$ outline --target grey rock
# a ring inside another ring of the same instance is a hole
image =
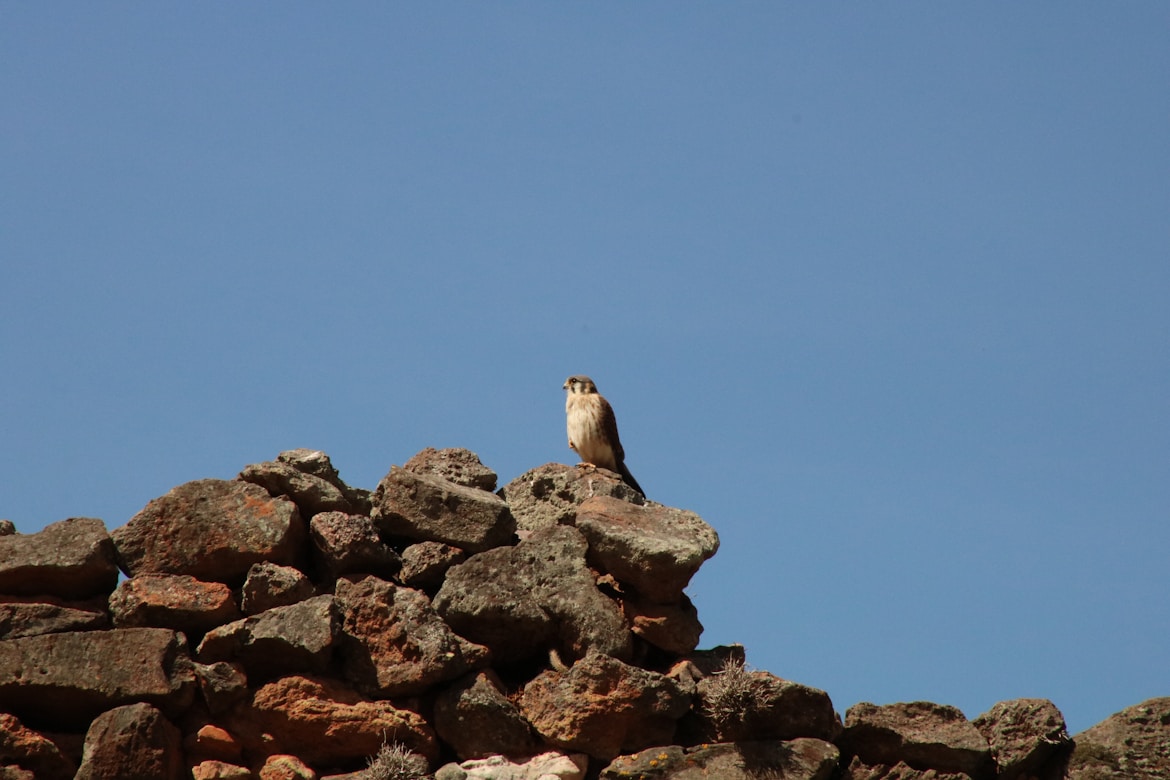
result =
[[[107,595],[117,584],[118,571],[113,543],[101,520],[90,518],[72,518],[46,526],[39,533],[0,535],[0,593],[20,595],[51,595],[69,599],[84,599],[97,595]]]
[[[237,663],[221,661],[208,664],[195,663],[194,668],[200,691],[210,714],[217,715],[226,712],[247,696],[247,677],[242,665]]]
[[[187,574],[201,580],[223,582],[233,586],[240,585],[252,564],[265,561],[289,565],[296,564],[301,556],[306,529],[295,504],[284,498],[272,498],[264,488],[246,482],[206,479],[183,484],[151,502],[125,525],[111,532],[121,566],[131,576],[147,573]]]
[[[0,640],[71,631],[102,630],[109,627],[110,620],[104,597],[85,601],[70,601],[48,596],[24,597],[3,595],[0,599]]]
[[[855,705],[847,710],[844,730],[837,743],[846,755],[858,757],[864,764],[893,766],[901,762],[916,769],[931,769],[943,772],[967,774],[976,779],[994,776],[994,767],[988,742],[957,708],[926,702],[901,703],[881,706],[863,702]]]
[[[594,496],[610,496],[638,505],[646,503],[644,497],[621,480],[620,476],[606,471],[588,470],[557,463],[549,463],[524,473],[504,486],[498,493],[508,502],[520,535],[554,525],[572,525],[581,503]]]
[[[368,516],[348,514],[341,512],[321,512],[313,517],[310,523],[310,537],[313,544],[314,556],[321,570],[333,578],[350,573],[367,573],[386,578],[396,575],[402,566],[402,562],[397,553],[382,541],[373,522]]]
[[[276,607],[288,606],[303,601],[316,595],[316,589],[306,575],[294,567],[263,562],[254,564],[250,568],[241,591],[241,608],[245,615],[254,615]]]
[[[495,754],[511,756],[530,755],[538,745],[529,725],[518,709],[504,694],[498,677],[490,670],[466,675],[439,693],[435,701],[434,725],[439,737],[452,747],[461,759],[481,758]]]
[[[90,726],[85,737],[83,757],[75,780],[107,780],[111,778],[133,778],[137,780],[179,780],[184,776],[183,757],[180,732],[157,708],[144,702],[117,707],[99,715]]]
[[[679,603],[685,587],[703,562],[715,554],[720,543],[715,530],[693,512],[661,506],[638,506],[612,497],[598,496],[587,500],[578,508],[575,525],[589,541],[589,561],[651,601],[668,604]]]
[[[317,513],[335,511],[346,513],[354,512],[358,510],[339,487],[317,476],[303,472],[288,463],[276,461],[247,465],[238,476],[239,480],[261,486],[272,496],[285,496],[296,504],[304,518],[310,518]]]
[[[440,587],[448,570],[453,566],[463,562],[467,557],[463,551],[456,547],[438,542],[419,542],[410,545],[404,549],[401,556],[402,566],[399,577],[402,583],[410,587],[426,590]]]
[[[1017,699],[998,703],[971,723],[988,741],[998,769],[998,780],[1021,780],[1025,778],[1037,778],[1041,780],[1059,780],[1064,777],[1066,767],[1074,745],[1067,732],[1063,716],[1051,701],[1044,699]]]
[[[277,607],[212,630],[203,639],[198,648],[197,660],[205,665],[223,661],[236,661],[243,665],[250,679],[259,680],[303,671],[322,672],[328,668],[339,631],[340,618],[332,595],[321,595],[289,606]]]
[[[600,780],[627,780],[641,777],[662,780],[755,780],[770,778],[777,780],[831,780],[838,765],[839,750],[829,742],[803,738],[787,741],[751,741],[702,745],[686,748],[675,746],[650,748],[633,755],[617,757],[601,773]]]
[[[585,560],[587,544],[580,532],[568,526],[554,526],[538,531],[514,547],[500,548],[481,553],[450,569],[434,601],[435,608],[458,634],[490,648],[495,662],[510,663],[544,655],[551,647],[571,658],[582,658],[591,650],[627,660],[632,656],[632,638],[618,605],[599,591]]]
[[[459,485],[437,476],[414,474],[394,465],[372,495],[372,517],[382,534],[420,541],[438,541],[472,552],[478,552],[511,543],[514,537],[515,522],[505,502],[492,493]]]
[[[497,474],[483,464],[474,452],[461,448],[434,449],[428,447],[414,456],[404,464],[403,469],[416,474],[428,474],[440,477],[456,484],[491,492],[495,491],[497,483]]]
[[[1166,780],[1170,773],[1170,696],[1148,700],[1121,711],[1075,736],[1076,747],[1069,764],[1068,780]]]

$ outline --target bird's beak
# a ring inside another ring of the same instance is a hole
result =
[[[566,389],[566,391],[569,387],[569,383],[568,381],[564,381],[566,382],[562,385],[562,389]]]

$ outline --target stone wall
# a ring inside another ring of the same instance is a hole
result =
[[[696,650],[702,627],[683,589],[718,546],[717,533],[696,514],[648,502],[608,471],[551,464],[527,472],[497,491],[497,476],[467,450],[427,450],[391,470],[373,492],[347,486],[323,453],[297,449],[244,469],[236,480],[199,480],[176,487],[110,533],[100,520],[74,517],[27,536],[0,522],[0,778],[212,778],[408,780],[433,773],[438,780],[553,778],[789,778],[796,780],[1059,778],[1167,777],[1170,699],[1149,701],[1085,732],[1076,751],[1052,702],[1025,699],[1003,702],[971,722],[954,708],[922,702],[851,707],[842,722],[825,692],[746,667],[742,646]]]

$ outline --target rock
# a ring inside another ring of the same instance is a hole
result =
[[[490,660],[487,648],[472,643],[455,634],[433,609],[429,598],[423,592],[395,585],[372,576],[339,579],[335,592],[342,616],[343,652],[346,676],[368,695],[380,698],[421,694],[437,683],[456,678],[471,670],[485,667]]]
[[[109,606],[115,627],[150,627],[170,628],[192,635],[200,635],[215,627],[240,618],[240,613],[230,587],[218,582],[202,582],[188,575],[144,574],[122,582],[110,597]]]
[[[933,769],[916,769],[900,761],[894,765],[867,765],[855,756],[837,780],[971,780],[971,776],[965,773],[940,771]]]
[[[76,770],[74,763],[62,753],[56,744],[43,735],[26,727],[18,718],[10,714],[0,713],[0,765],[17,765],[30,773],[29,778],[45,780],[71,780]],[[18,776],[12,772],[13,778]]]
[[[243,749],[239,742],[226,730],[214,724],[209,723],[202,726],[184,741],[184,748],[189,758],[193,758],[198,761],[207,760],[219,760],[229,762],[237,761],[242,757]]]
[[[187,574],[201,580],[237,585],[242,582],[252,564],[264,561],[290,565],[297,562],[305,534],[304,524],[295,505],[287,499],[271,497],[263,488],[245,482],[205,479],[183,484],[151,502],[125,525],[112,533],[120,564],[131,577],[147,573]]]
[[[469,674],[438,694],[435,701],[434,726],[441,739],[453,748],[461,759],[483,758],[495,754],[514,756],[531,754],[538,745],[528,724],[516,706],[504,695],[500,681],[492,671]]]
[[[117,585],[118,571],[113,543],[101,520],[89,518],[73,518],[48,525],[39,533],[0,535],[0,593],[19,595],[50,595],[68,599],[85,599],[98,595],[107,595]]]
[[[685,587],[703,562],[715,554],[720,543],[713,528],[692,512],[661,506],[638,506],[609,496],[596,496],[587,500],[578,508],[575,524],[589,542],[589,561],[621,582],[631,586],[648,600],[668,604],[678,603]]]
[[[1042,780],[1062,780],[1074,744],[1067,733],[1063,716],[1051,701],[1043,699],[1018,699],[999,703],[971,722],[989,743],[992,756],[998,768],[998,780],[1021,780],[1025,778],[1038,778]]]
[[[360,508],[355,506],[339,487],[318,476],[300,471],[293,465],[279,461],[270,461],[246,466],[237,477],[241,481],[261,486],[273,497],[284,496],[294,502],[304,518],[310,518],[318,513],[336,511],[344,513],[357,513]]]
[[[8,536],[16,533],[16,527],[12,520],[5,519],[0,519],[0,536]]]
[[[529,532],[555,525],[572,525],[576,517],[578,505],[594,496],[610,496],[639,505],[646,503],[644,497],[621,480],[620,476],[604,471],[590,471],[558,463],[549,463],[520,475],[502,488],[498,493],[507,501],[520,532]]]
[[[252,565],[248,571],[241,593],[241,608],[245,615],[254,615],[276,607],[287,606],[303,601],[316,595],[316,589],[306,575],[294,567],[262,562]]]
[[[438,450],[428,447],[414,456],[403,465],[404,470],[421,475],[432,475],[463,486],[491,492],[496,490],[497,474],[483,464],[475,453],[463,448],[449,448]]]
[[[200,763],[192,768],[192,780],[254,780],[254,774],[247,768],[216,760],[208,760]]]
[[[416,589],[428,590],[440,587],[448,570],[453,566],[463,562],[467,556],[463,551],[456,547],[438,542],[418,542],[405,548],[401,554],[402,568],[398,578],[403,584]]]
[[[348,573],[374,574],[384,578],[391,578],[401,570],[402,562],[397,553],[382,541],[370,517],[339,512],[323,512],[314,516],[310,522],[310,535],[318,567],[332,579]]]
[[[507,664],[545,655],[551,646],[572,658],[583,658],[590,650],[628,660],[632,653],[632,638],[618,606],[599,591],[585,561],[587,542],[578,530],[565,526],[552,526],[537,532],[514,547],[499,548],[475,555],[450,570],[433,603],[437,611],[458,634],[491,649],[495,662]]]
[[[6,766],[0,765],[0,780],[37,780],[36,776],[33,772],[23,769],[18,766]]]
[[[512,543],[515,531],[515,522],[505,502],[492,493],[459,485],[437,476],[414,474],[394,465],[372,495],[372,517],[383,534],[419,541],[438,541],[472,552],[478,552]]]
[[[329,667],[340,626],[340,616],[333,597],[326,594],[287,606],[273,608],[262,613],[220,627],[208,632],[198,647],[197,658],[203,665],[224,661],[238,661],[251,679],[268,679],[275,676],[307,671],[323,672]]]
[[[314,766],[364,765],[368,757],[376,754],[383,743],[399,743],[433,761],[438,756],[438,745],[433,732],[421,716],[408,710],[397,709],[388,701],[371,701],[336,681],[324,677],[290,676],[273,681],[259,688],[247,703],[239,705],[227,716],[226,727],[240,738],[246,748],[262,754],[289,753]]]
[[[193,664],[200,691],[210,714],[218,715],[226,711],[247,695],[247,676],[241,664],[221,661],[209,664]]]
[[[338,472],[327,455],[323,451],[304,449],[296,449],[282,452],[277,456],[277,461],[291,465],[300,471],[320,478],[337,487],[349,501],[352,508],[351,513],[368,515],[370,511],[370,491],[362,488],[353,487],[342,481]]]
[[[86,735],[82,762],[74,780],[105,780],[109,778],[134,778],[138,780],[180,780],[184,774],[181,736],[177,728],[165,718],[157,708],[149,704],[139,703],[117,707],[98,716],[90,726]]]
[[[1170,697],[1151,699],[1116,713],[1100,723],[1074,736],[1076,746],[1069,763],[1068,780],[1165,780],[1170,774]]]
[[[183,635],[168,629],[152,628],[130,628],[91,632],[68,632],[0,641],[0,710],[11,712],[27,722],[39,721],[64,730],[85,728],[99,713],[117,706],[141,701],[153,704],[171,717],[184,710],[193,701],[195,685],[194,672]]]
[[[957,708],[926,702],[901,703],[882,706],[862,702],[847,710],[844,730],[838,742],[843,754],[860,758],[864,764],[893,766],[902,761],[916,769],[933,769],[942,772],[963,773],[975,778],[989,777],[995,773],[988,742]]]
[[[685,743],[789,740],[803,737],[829,741],[835,740],[841,732],[841,724],[828,694],[821,690],[783,679],[767,672],[747,670],[742,664],[732,663],[719,672],[698,680],[694,710],[683,723],[680,735]]]
[[[703,677],[719,673],[732,664],[742,667],[746,665],[746,651],[742,644],[724,645],[705,650],[697,650],[687,655],[686,660],[696,668]]]
[[[640,600],[633,596],[624,598],[622,602],[623,611],[633,633],[653,645],[675,655],[685,655],[695,649],[704,628],[698,619],[697,609],[684,594],[679,603],[664,605]]]
[[[259,780],[317,780],[317,774],[297,757],[292,755],[281,754],[269,756],[259,773]]]
[[[567,755],[556,751],[549,751],[524,760],[510,760],[502,756],[467,761],[460,765],[448,765],[435,773],[435,780],[583,780],[588,764],[588,757],[582,754]]]
[[[69,601],[50,596],[23,597],[19,596],[0,596],[0,640],[71,631],[85,631],[109,628],[110,621],[106,606],[106,599],[102,597],[85,601]]]
[[[703,745],[685,749],[677,746],[651,748],[636,754],[617,758],[601,772],[600,780],[628,780],[632,778],[654,778],[658,780],[757,780],[764,777],[779,780],[831,780],[838,764],[839,752],[831,743],[815,739],[802,738],[789,741],[752,741]]]
[[[673,681],[663,675],[631,666],[609,656],[593,653],[576,663],[566,672],[551,670],[543,672],[525,686],[520,703],[521,712],[539,735],[552,745],[568,750],[583,752],[595,758],[609,760],[624,752],[637,751],[653,745],[670,744],[677,720],[689,709],[690,702]]]

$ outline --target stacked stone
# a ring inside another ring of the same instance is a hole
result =
[[[36,535],[0,535],[0,778],[160,778],[300,780],[409,776],[364,771],[367,762],[393,744],[440,780],[472,778],[776,778],[1058,777],[1071,747],[1059,714],[1048,702],[1007,702],[970,724],[955,710],[932,705],[856,706],[842,724],[825,692],[744,667],[742,647],[696,651],[702,627],[683,588],[719,545],[716,533],[696,514],[647,502],[610,473],[551,464],[532,470],[496,491],[496,476],[467,450],[427,450],[389,472],[373,493],[345,485],[324,453],[298,449],[244,469],[236,480],[200,480],[175,487],[110,534],[99,520],[76,518],[51,525]]]

